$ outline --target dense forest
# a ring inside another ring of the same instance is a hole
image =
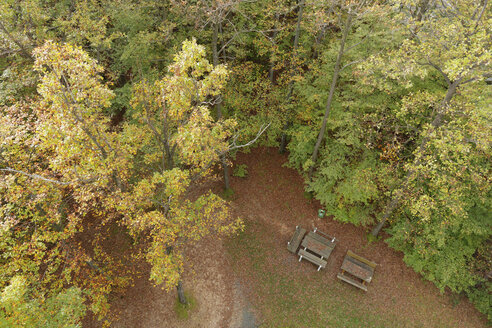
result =
[[[0,327],[74,327],[89,312],[109,326],[110,295],[130,286],[131,262],[148,261],[153,282],[178,291],[181,302],[187,302],[183,291],[184,247],[207,236],[230,236],[245,228],[242,219],[232,216],[226,196],[234,192],[230,187],[231,164],[237,152],[256,145],[275,147],[288,154],[289,166],[304,176],[306,195],[318,200],[334,220],[365,227],[374,240],[382,237],[389,246],[404,253],[404,262],[440,289],[466,295],[492,321],[491,110],[492,16],[488,0],[214,0],[192,1],[168,0],[1,0],[0,13]],[[131,250],[120,257],[105,251],[112,238],[107,226],[122,230]],[[222,178],[225,193],[189,193],[210,178]]]

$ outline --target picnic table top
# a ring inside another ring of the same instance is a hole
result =
[[[356,259],[346,255],[342,264],[341,269],[351,274],[356,277],[361,279],[369,283],[372,279],[374,271],[374,268],[372,268],[366,264]]]
[[[311,251],[325,258],[328,258],[335,246],[335,242],[333,242],[320,235],[313,232],[309,232],[302,241],[301,246],[306,248]]]

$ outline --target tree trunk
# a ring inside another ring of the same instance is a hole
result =
[[[281,139],[279,147],[279,153],[281,154],[285,153],[287,145],[287,136],[286,131],[290,125],[288,121],[283,127],[283,131],[281,137]]]
[[[312,163],[308,174],[309,180],[311,180],[315,169],[316,163],[318,156],[320,147],[323,140],[326,129],[327,121],[331,108],[333,97],[340,71],[341,60],[343,56],[345,44],[352,24],[353,15],[349,13],[346,20],[339,51],[337,57],[335,65],[328,99],[321,128],[311,158]]]
[[[273,86],[274,82],[274,68],[275,64],[272,60],[270,63],[270,64],[268,76],[269,79]]]
[[[398,188],[396,188],[393,196],[388,203],[380,222],[375,226],[371,232],[372,236],[377,236],[384,226],[387,220],[398,206],[408,186],[411,177],[416,173],[417,173],[415,169],[410,169],[407,173],[403,181]],[[447,106],[455,94],[457,87],[461,84],[461,79],[459,79],[448,86],[448,89],[445,97],[441,103],[434,119],[431,124],[434,130],[440,127],[443,123],[443,118]],[[418,154],[423,153],[430,138],[427,137],[423,139],[416,152]],[[421,164],[421,160],[419,157],[412,167],[416,167]]]
[[[35,60],[34,59],[29,50],[18,40],[14,37],[12,35],[6,28],[0,20],[0,30],[4,32],[4,33],[10,40],[10,41],[14,43],[18,46],[23,57],[27,58],[31,60]]]
[[[179,280],[177,286],[176,286],[178,297],[178,299],[180,303],[185,305],[188,304],[187,300],[184,293],[183,285],[181,280]]]
[[[212,44],[213,64],[215,66],[219,65],[219,59],[217,46],[218,40],[219,24],[215,23],[214,22],[213,27]],[[221,119],[222,114],[221,110],[221,106],[220,102],[216,104],[216,108],[217,120]]]
[[[293,48],[294,58],[298,57],[297,56],[297,52],[300,34],[300,27],[302,19],[303,11],[305,3],[305,0],[302,0],[299,5],[299,9],[295,34]],[[287,143],[287,139],[286,130],[290,125],[290,121],[287,121],[283,128],[279,150],[280,153],[284,153],[286,149]],[[293,90],[293,83],[292,79],[289,83],[288,90],[289,90],[286,99],[286,103],[288,103],[292,94]]]
[[[213,65],[215,66],[219,65],[219,59],[217,46],[218,44],[218,40],[219,24],[214,23],[213,28],[212,43]],[[224,186],[225,190],[231,189],[230,188],[229,167],[228,167],[226,155],[224,153],[220,158],[223,170],[224,182]],[[220,102],[215,105],[216,111],[217,121],[222,118],[221,104]]]
[[[275,85],[274,75],[275,71],[274,69],[275,63],[272,59],[270,62],[270,64],[268,76],[269,79],[273,86],[274,83]],[[276,35],[277,37],[278,31],[277,30],[274,30],[271,39],[273,44],[276,45],[275,41]],[[275,15],[277,22],[279,18],[279,13]]]
[[[230,185],[229,168],[227,162],[226,155],[221,155],[221,161],[223,169],[224,182],[224,186],[225,190],[229,190],[230,189]]]
[[[181,279],[179,279],[177,284],[176,287],[178,298],[179,302],[182,304],[186,304],[188,303],[186,298],[184,292],[183,284]],[[173,250],[173,246],[167,246],[166,249],[166,254],[169,255]]]

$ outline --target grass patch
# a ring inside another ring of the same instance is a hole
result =
[[[233,259],[234,269],[238,274],[246,276],[250,281],[254,281],[254,294],[256,295],[252,301],[262,314],[262,327],[365,327],[409,327],[408,323],[388,313],[381,315],[378,310],[370,306],[359,304],[360,291],[351,289],[339,282],[328,284],[319,278],[320,273],[313,268],[313,272],[297,271],[295,266],[291,268],[291,264],[285,263],[285,259],[280,258],[272,237],[274,233],[268,226],[260,222],[247,221],[245,231],[227,242],[227,249]],[[295,256],[292,262],[296,265],[303,265],[307,263],[298,264]],[[281,250],[287,252],[286,248]]]
[[[196,300],[191,293],[187,292],[185,292],[185,296],[188,302],[187,304],[183,304],[179,302],[178,298],[176,298],[174,309],[178,318],[181,320],[185,320],[189,318],[191,313],[193,312],[196,307],[197,303]]]
[[[312,200],[314,197],[314,193],[308,191],[304,191],[303,195],[305,199],[310,200]]]
[[[225,189],[219,196],[225,200],[229,200],[227,201],[233,200],[235,193],[233,189],[231,188],[227,188],[229,189]]]
[[[379,236],[373,236],[370,232],[366,234],[366,239],[367,237],[368,244],[375,242],[381,239],[381,237]]]

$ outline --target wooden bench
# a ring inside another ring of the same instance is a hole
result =
[[[306,234],[306,230],[296,225],[296,229],[291,239],[287,244],[287,249],[291,252],[295,254],[297,251],[301,242]]]
[[[372,268],[373,272],[377,265],[376,263],[366,259],[356,254],[349,250],[347,252],[347,256],[348,256],[361,262],[368,265],[368,266]]]
[[[337,275],[337,279],[338,278],[346,282],[367,292],[367,283],[371,282],[374,272],[375,268],[377,264],[358,255],[349,250],[348,250],[341,267],[342,272]]]
[[[323,259],[312,253],[311,253],[304,249],[300,249],[298,253],[299,257],[300,255],[299,261],[300,261],[304,258],[309,261],[313,263],[318,266],[318,272],[321,268],[325,268],[327,264],[327,261]]]
[[[342,280],[350,284],[363,290],[367,292],[367,286],[354,279],[349,276],[342,273],[338,273],[340,274],[337,274],[337,278]]]

